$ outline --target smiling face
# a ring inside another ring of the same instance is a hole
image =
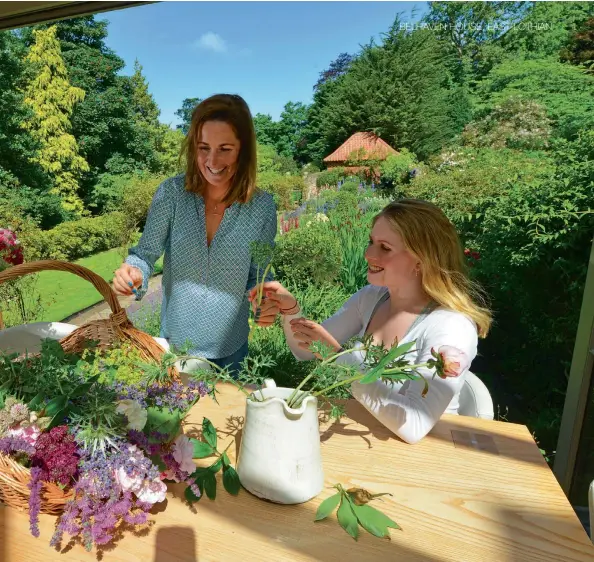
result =
[[[208,184],[218,188],[225,188],[229,187],[236,171],[239,157],[240,143],[231,125],[222,121],[206,121],[201,127],[197,145],[197,158],[198,168]]]
[[[377,286],[402,289],[408,287],[412,284],[420,284],[420,273],[416,275],[419,269],[418,260],[412,253],[407,250],[400,234],[393,229],[386,217],[380,216],[375,223],[371,231],[369,244],[365,252],[365,258],[368,263],[368,272],[367,277],[370,284]]]

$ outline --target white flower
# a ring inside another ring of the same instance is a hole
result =
[[[130,399],[119,400],[116,410],[119,413],[125,415],[128,421],[128,429],[140,431],[143,429],[147,421],[147,413],[138,402]]]
[[[140,501],[151,504],[159,503],[165,500],[167,489],[166,484],[159,479],[161,478],[157,478],[151,481],[145,479],[142,483],[142,485],[138,491],[135,491],[135,494]]]
[[[173,457],[180,466],[180,469],[190,474],[196,470],[196,466],[193,460],[194,447],[190,440],[183,434],[177,437],[174,443],[174,448]]]
[[[127,473],[125,467],[121,467],[115,471],[115,479],[121,488],[123,492],[129,491],[136,493],[140,490],[143,484],[143,481],[135,470],[130,474]]]

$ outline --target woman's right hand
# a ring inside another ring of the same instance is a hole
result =
[[[256,315],[258,318],[257,323],[266,326],[273,324],[279,310],[282,315],[286,311],[293,311],[296,307],[297,309],[294,313],[299,311],[298,303],[293,295],[277,281],[270,281],[253,287],[248,295],[248,299],[252,304],[256,313],[258,291],[262,286],[262,302],[260,306],[260,313]]]
[[[112,282],[112,286],[114,291],[117,295],[128,296],[134,293],[133,289],[136,289],[141,286],[143,279],[143,275],[140,269],[124,262],[114,273],[114,278]]]

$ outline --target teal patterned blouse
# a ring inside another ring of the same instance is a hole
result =
[[[152,201],[143,233],[137,246],[130,249],[126,262],[141,269],[143,273],[143,283],[136,298],[141,299],[148,287],[148,280],[153,272],[155,262],[164,253],[162,286],[161,335],[178,347],[191,342],[191,354],[211,358],[224,358],[234,353],[247,341],[249,308],[246,292],[255,285],[257,269],[251,259],[250,244],[253,240],[273,244],[277,229],[276,207],[272,195],[258,190],[249,202],[244,204],[237,202],[227,208],[209,248],[206,237],[205,208],[202,196],[185,190],[183,174],[164,181],[159,187]]]

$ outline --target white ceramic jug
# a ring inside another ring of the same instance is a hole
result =
[[[277,387],[273,380],[267,378],[264,389],[256,391],[258,400],[247,399],[245,420],[237,464],[237,472],[243,487],[256,496],[274,502],[284,504],[295,504],[307,501],[319,494],[323,488],[324,478],[321,458],[317,398],[310,396],[306,397],[298,409],[289,408],[284,400],[290,396],[294,389]],[[261,401],[263,395],[265,400]]]

